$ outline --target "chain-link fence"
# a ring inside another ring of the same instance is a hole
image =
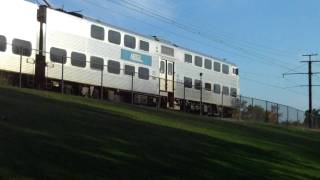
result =
[[[234,118],[238,117],[239,119],[255,121],[260,121],[278,124],[299,125],[303,125],[305,122],[305,112],[301,110],[295,108],[280,104],[263,100],[253,98],[249,97],[239,96],[235,100],[234,107],[234,111],[238,113],[234,113]]]
[[[56,53],[42,52],[46,56],[47,62],[45,68],[45,88],[53,91],[60,92],[64,94],[71,94],[108,100],[136,104],[144,104],[158,108],[163,107],[182,111],[188,113],[194,113],[202,115],[226,117],[242,120],[266,122],[275,124],[298,125],[303,125],[305,122],[305,112],[291,107],[272,102],[243,96],[237,96],[234,90],[202,82],[202,73],[198,79],[191,82],[186,79],[179,79],[174,74],[158,77],[153,67],[148,68],[142,65],[138,66],[129,62],[125,63],[111,60],[106,61],[103,58],[92,56],[88,59],[84,54],[78,53],[72,53],[70,57],[66,55],[67,53],[57,49]],[[35,56],[38,52],[38,50],[7,44],[7,47],[12,47],[12,53],[0,53],[0,66],[3,72],[12,72],[19,75],[11,77],[10,73],[4,73],[12,84],[22,87],[33,87],[35,80]]]

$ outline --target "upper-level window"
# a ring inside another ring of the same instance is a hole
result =
[[[135,49],[136,45],[136,38],[132,36],[128,35],[125,35],[124,38],[124,44],[125,46],[130,48]]]
[[[109,73],[118,74],[120,74],[120,63],[118,61],[110,60],[109,59],[107,68]]]
[[[211,91],[211,84],[209,83],[205,83],[205,90],[210,91]]]
[[[172,63],[168,63],[168,75],[173,75],[173,64]]]
[[[203,57],[195,56],[195,58],[194,62],[196,66],[201,67],[202,67],[203,62],[201,61],[203,61],[202,58]]]
[[[104,68],[104,59],[99,57],[91,56],[90,59],[90,68],[98,70],[101,70],[101,72]]]
[[[141,40],[140,41],[140,50],[149,51],[149,42],[148,42]]]
[[[160,73],[163,74],[165,73],[165,61],[161,61],[160,64]]]
[[[211,70],[212,68],[212,61],[208,59],[205,59],[205,68]]]
[[[235,88],[231,88],[230,91],[230,95],[233,97],[237,97],[237,89]]]
[[[119,32],[111,30],[109,30],[108,33],[108,38],[109,42],[120,45],[121,39],[121,34]]]
[[[86,67],[86,58],[85,54],[80,53],[76,52],[72,52],[71,55],[71,65],[81,67]]]
[[[229,66],[224,64],[222,66],[222,72],[225,74],[229,74]]]
[[[149,80],[149,69],[147,68],[139,67],[138,70],[138,76],[140,79]]]
[[[6,51],[6,47],[7,41],[5,36],[0,35],[0,51],[4,51],[2,52]]]
[[[135,74],[135,67],[130,65],[125,65],[124,68],[124,74],[134,76]]]
[[[214,93],[219,94],[220,94],[221,90],[221,86],[218,84],[214,84],[214,90],[213,88]]]
[[[184,56],[185,62],[190,63],[192,63],[192,55],[188,54],[185,54]]]
[[[238,75],[239,73],[239,69],[238,68],[234,68],[233,70],[233,74]]]
[[[214,71],[219,72],[221,71],[221,64],[218,62],[214,62]]]
[[[13,39],[12,44],[12,52],[17,55],[28,56],[28,57],[31,56],[32,52],[32,47],[31,42],[19,39]]]
[[[105,38],[105,33],[104,28],[99,26],[93,25],[91,25],[91,37],[99,40],[104,40]]]
[[[186,77],[184,77],[184,86],[187,88],[192,88],[192,78]]]
[[[224,85],[222,91],[223,95],[229,95],[229,88],[225,86]]]
[[[50,49],[50,58],[52,62],[62,63],[65,64],[66,62],[67,57],[67,53],[66,50],[58,48],[52,47]]]
[[[174,56],[174,49],[166,46],[161,46],[161,53],[166,55],[173,56]]]

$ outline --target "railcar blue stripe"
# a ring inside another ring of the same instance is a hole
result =
[[[151,66],[152,66],[152,57],[147,55],[142,54],[127,50],[123,49],[121,49],[121,59],[128,61],[137,63],[146,65]]]

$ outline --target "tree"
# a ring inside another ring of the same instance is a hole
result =
[[[312,127],[315,128],[319,128],[320,122],[320,109],[313,109],[311,115],[312,121],[313,119],[312,123],[313,121]],[[309,110],[305,111],[305,119],[304,124],[307,125],[308,123],[308,117],[309,111],[307,111]]]

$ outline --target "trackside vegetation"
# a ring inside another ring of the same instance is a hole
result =
[[[319,131],[261,123],[215,119],[211,117],[204,117],[165,110],[157,111],[151,108],[108,102],[104,102],[92,99],[65,95],[43,91],[0,86],[0,179],[315,179],[320,178],[320,135]]]

